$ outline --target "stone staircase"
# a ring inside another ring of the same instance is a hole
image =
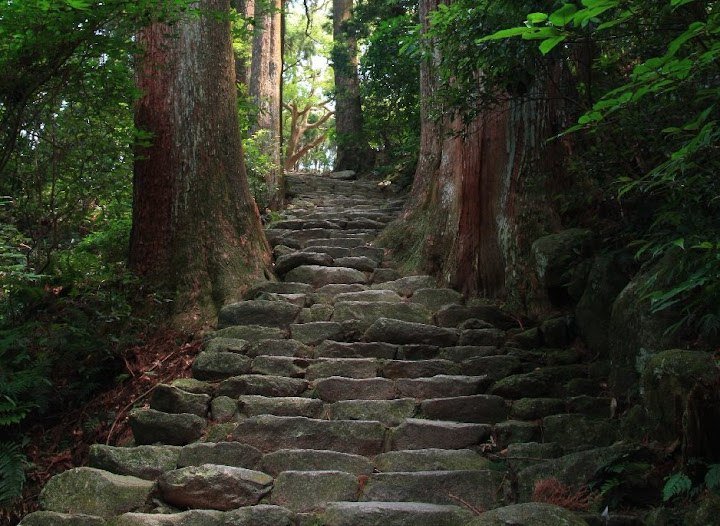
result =
[[[136,445],[129,447],[93,446],[88,467],[75,468],[50,479],[41,496],[42,511],[26,516],[21,525],[124,526],[323,526],[520,524],[636,524],[633,517],[616,517],[610,522],[588,513],[581,517],[551,505],[528,504],[536,481],[552,476],[569,485],[583,484],[600,467],[628,453],[628,447],[618,443],[612,400],[602,395],[604,369],[588,362],[582,352],[569,347],[568,320],[558,318],[531,329],[521,329],[517,320],[492,304],[465,300],[455,290],[439,288],[430,276],[401,276],[372,240],[402,209],[402,201],[371,183],[307,176],[289,177],[290,205],[266,233],[274,249],[278,282],[263,282],[247,292],[246,301],[224,307],[220,313],[217,331],[210,335],[193,365],[193,377],[155,388],[148,408],[135,409],[129,418]]]

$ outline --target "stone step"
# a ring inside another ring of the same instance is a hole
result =
[[[257,395],[271,397],[290,397],[303,395],[307,389],[309,384],[306,380],[297,378],[291,378],[280,376],[249,374],[228,378],[220,383],[217,390],[217,395],[235,398],[241,395]]]
[[[277,475],[270,499],[270,503],[285,507],[296,512],[309,512],[324,508],[328,503],[338,501],[351,501],[357,499],[359,484],[358,475],[340,471],[283,471]]]
[[[220,311],[218,315],[218,328],[241,325],[255,325],[284,328],[289,326],[295,319],[300,311],[300,307],[287,302],[260,300],[248,300],[224,306]]]
[[[258,374],[278,376],[283,376],[295,378],[305,378],[306,370],[312,362],[312,359],[290,356],[269,356],[261,355],[252,359],[250,370],[251,374]]]
[[[120,475],[128,475],[147,480],[155,480],[163,473],[176,468],[180,454],[182,448],[175,446],[159,446],[147,445],[132,447],[118,447],[101,444],[92,444],[89,453],[88,466]]]
[[[506,420],[508,413],[508,408],[503,397],[482,394],[478,395],[444,398],[438,398],[421,401],[420,412],[424,418],[438,420],[492,424]]]
[[[505,478],[504,473],[488,470],[467,470],[463,471],[431,471],[378,473],[371,475],[363,489],[360,501],[417,502],[451,505],[460,503],[478,509],[491,509],[503,503]]]
[[[369,475],[373,470],[373,463],[364,456],[328,450],[294,449],[282,449],[264,455],[261,460],[258,469],[274,476],[286,471],[316,471],[325,470],[340,471],[360,475]]]
[[[261,293],[292,294],[306,294],[312,292],[312,288],[309,284],[285,281],[281,282],[271,281],[264,281],[251,286],[245,294],[244,299],[249,300],[256,299]]]
[[[406,472],[429,471],[461,471],[486,469],[490,463],[488,459],[471,449],[457,449],[453,450],[433,448],[423,449],[392,451],[378,455],[374,460],[375,468],[381,472]]]
[[[304,397],[269,397],[254,395],[241,395],[238,400],[238,409],[240,414],[247,417],[262,415],[291,416],[301,416],[311,418],[319,418],[323,411],[324,404],[321,400]]]
[[[364,336],[364,340],[400,344],[429,344],[442,347],[456,345],[460,337],[460,330],[443,328],[432,325],[385,318],[380,318],[367,329]]]
[[[197,440],[201,437],[206,427],[206,420],[196,415],[184,413],[178,414],[171,414],[151,409],[135,409],[130,413],[129,422],[136,444],[145,445],[158,443],[170,445],[184,445]]]
[[[394,359],[398,351],[398,346],[382,342],[341,342],[329,340],[322,342],[315,350],[315,358],[377,358]]]
[[[302,417],[285,417],[266,415],[255,416],[239,422],[232,434],[233,439],[252,446],[266,453],[282,449],[318,449],[365,455],[374,455],[382,452],[385,435],[385,427],[378,421],[338,420],[333,421],[313,419]]]
[[[325,406],[323,417],[333,420],[377,420],[389,427],[399,426],[408,418],[412,418],[417,411],[417,403],[414,399],[406,398],[387,400],[342,400]]]
[[[306,370],[306,380],[313,381],[333,376],[361,379],[366,378],[372,378],[378,376],[378,371],[380,367],[380,362],[374,358],[318,358],[311,363]]]
[[[332,320],[340,322],[351,320],[359,320],[364,331],[380,318],[387,318],[409,322],[422,323],[430,323],[433,314],[425,306],[417,304],[397,302],[371,301],[340,301],[336,298],[334,305],[334,312]]]
[[[150,401],[150,407],[155,410],[167,413],[187,413],[203,417],[207,416],[210,401],[211,397],[207,394],[201,394],[191,393],[170,385],[160,384],[154,388]]]
[[[353,284],[357,283],[361,284],[366,283],[367,279],[366,275],[362,272],[355,269],[344,267],[329,267],[314,265],[302,265],[291,270],[286,276],[290,280],[309,284],[316,288],[331,284]]]
[[[391,431],[391,450],[425,449],[441,447],[445,449],[463,449],[477,446],[485,442],[491,435],[492,427],[486,424],[464,423],[418,419],[406,419],[401,425]]]
[[[318,515],[320,524],[327,526],[456,526],[468,523],[472,517],[471,512],[454,505],[441,505],[413,502],[338,502],[328,504],[323,512]]]

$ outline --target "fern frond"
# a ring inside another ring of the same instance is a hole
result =
[[[8,503],[21,495],[23,486],[25,481],[25,468],[27,460],[19,444],[12,442],[0,442],[0,504]]]

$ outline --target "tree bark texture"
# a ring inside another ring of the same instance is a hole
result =
[[[252,47],[251,45],[249,54],[246,56],[235,55],[236,82],[249,87],[250,71],[250,67],[252,59]],[[255,4],[255,0],[232,0],[233,6],[239,15],[244,18],[250,18],[254,16]]]
[[[155,22],[140,32],[138,39],[144,50],[137,67],[137,83],[143,94],[136,107],[136,123],[139,128],[152,134],[149,145],[137,146],[134,173],[134,199],[130,254],[131,268],[148,282],[170,293],[179,324],[196,326],[214,318],[218,306],[240,298],[245,286],[262,277],[270,266],[269,250],[247,182],[237,119],[235,76],[229,21],[221,16],[229,12],[229,0],[202,0],[198,5],[202,12],[201,16],[189,16],[170,26]]]
[[[265,133],[260,142],[261,149],[269,155],[276,168],[264,175],[268,190],[268,198],[271,208],[277,208],[282,204],[284,193],[284,184],[282,175],[281,148],[282,137],[281,122],[282,43],[282,0],[269,0],[265,2],[256,2],[255,6],[251,69],[250,76],[250,95],[259,108],[257,124],[250,129],[252,135],[264,129]]]
[[[421,69],[421,150],[410,197],[400,221],[394,228],[393,243],[402,238],[401,251],[414,258],[420,266],[467,294],[506,299],[510,304],[531,314],[544,310],[547,305],[531,271],[531,244],[538,236],[559,228],[559,218],[551,196],[566,182],[564,164],[569,144],[563,141],[545,142],[568,126],[567,109],[556,91],[564,73],[558,69],[550,73],[549,78],[538,78],[522,98],[503,97],[495,108],[483,112],[465,127],[459,118],[448,116],[439,122],[430,120],[428,113],[430,102],[438,86],[434,63],[430,60],[423,63]],[[439,5],[438,0],[420,0],[420,14],[423,24],[427,24],[427,15]]]
[[[335,107],[336,114],[335,120],[337,147],[335,170],[352,170],[361,171],[372,166],[369,146],[363,132],[363,122],[358,72],[358,60],[357,39],[346,26],[352,17],[353,0],[333,0],[333,40],[332,63],[334,74],[336,102]]]

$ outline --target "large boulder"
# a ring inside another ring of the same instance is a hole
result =
[[[593,235],[590,230],[574,228],[566,230],[539,238],[532,245],[532,253],[534,261],[534,269],[540,283],[546,290],[551,303],[555,305],[564,305],[569,299],[567,288],[572,280],[574,268],[582,261],[590,256],[592,249]]]
[[[641,381],[641,390],[649,419],[655,426],[653,437],[670,442],[678,438],[682,439],[684,453],[686,457],[709,458],[719,459],[720,454],[720,370],[713,355],[707,352],[683,350],[667,350],[652,356],[645,366]]]
[[[53,477],[45,486],[40,495],[40,503],[43,510],[65,513],[78,513],[107,518],[131,511],[144,510],[155,487],[155,483],[131,476],[118,475],[94,468],[81,467],[69,470]]]
[[[639,377],[639,373],[643,368],[643,362],[656,352],[675,347],[677,337],[668,332],[668,328],[678,321],[678,313],[672,309],[653,313],[647,294],[651,291],[650,282],[657,286],[666,286],[657,279],[659,275],[665,273],[674,262],[674,258],[666,257],[652,268],[634,277],[621,292],[616,299],[612,307],[609,327],[608,354],[611,362],[610,379],[610,386],[616,396],[633,398],[638,392],[637,388]]]
[[[628,271],[629,263],[622,254],[605,254],[595,258],[592,264],[584,291],[575,309],[575,319],[577,331],[589,349],[602,357],[606,357],[608,353],[608,342],[610,326],[610,320],[613,303],[630,279]]]

